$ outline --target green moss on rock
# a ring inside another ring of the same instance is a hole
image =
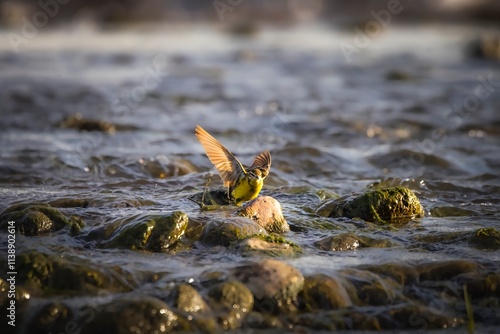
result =
[[[369,191],[360,195],[353,195],[327,201],[321,205],[316,211],[317,214],[330,217],[337,217],[360,218],[366,221],[395,224],[409,221],[409,220],[423,215],[423,209],[418,198],[410,189],[402,187],[392,187]]]
[[[285,239],[279,235],[273,234],[258,234],[243,240],[236,244],[234,248],[237,252],[243,256],[269,256],[273,257],[280,256],[295,256],[302,253],[302,248],[298,245]]]
[[[491,250],[496,250],[500,249],[500,232],[494,228],[481,228],[476,230],[469,239],[469,243],[475,247],[480,249]]]

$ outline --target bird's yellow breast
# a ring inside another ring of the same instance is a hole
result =
[[[257,197],[261,190],[263,186],[263,179],[258,179],[247,177],[243,177],[236,185],[232,191],[232,196],[236,205],[240,205],[242,203],[253,199]]]

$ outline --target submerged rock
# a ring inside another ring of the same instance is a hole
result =
[[[188,284],[183,283],[175,287],[168,299],[171,304],[182,312],[190,314],[195,313],[205,313],[210,311],[210,308],[202,297],[194,287]]]
[[[391,247],[396,245],[387,239],[377,239],[366,236],[353,234],[355,233],[348,232],[333,236],[329,236],[319,240],[314,243],[316,247],[322,250],[331,251],[339,251],[354,250],[358,248],[371,247],[376,247],[380,248]]]
[[[232,270],[230,276],[246,285],[252,291],[255,301],[255,306],[256,310],[267,314],[276,314],[285,313],[296,310],[296,302],[298,293],[302,289],[304,282],[304,278],[300,271],[284,262],[271,259],[267,259],[260,262],[243,265]]]
[[[466,260],[454,260],[450,261],[445,261],[434,263],[424,263],[416,266],[416,270],[420,273],[420,280],[442,281],[451,279],[456,276],[461,274],[475,271],[480,268],[480,265]]]
[[[30,204],[17,204],[7,208],[0,215],[0,229],[7,229],[9,221],[15,221],[15,227],[18,233],[29,236],[37,236],[60,230],[66,227],[70,228],[71,234],[77,234],[85,224],[80,218],[75,216],[67,217],[57,209],[46,203],[34,203]]]
[[[304,286],[299,295],[299,299],[301,307],[309,311],[320,310],[330,310],[342,308],[351,307],[353,304],[349,295],[343,285],[338,279],[321,274],[305,277]]]
[[[476,230],[469,239],[469,243],[475,247],[481,249],[492,250],[496,250],[500,249],[500,231],[493,228],[481,228]]]
[[[229,281],[227,282],[223,282],[211,287],[208,293],[209,302],[214,310],[216,310],[216,316],[220,325],[224,330],[235,329],[239,328],[244,319],[252,309],[254,304],[254,298],[251,291],[242,283],[235,281]]]
[[[113,134],[117,131],[115,125],[107,121],[101,120],[88,119],[83,117],[81,113],[78,113],[65,119],[60,123],[60,127],[67,128],[75,129],[81,131],[98,131],[110,134]]]
[[[274,235],[257,235],[243,240],[236,244],[234,248],[237,252],[244,256],[294,256],[300,254],[302,251],[301,247],[279,236],[272,234]]]
[[[257,234],[267,234],[267,232],[259,225],[251,219],[242,217],[229,218],[225,221],[211,221],[206,224],[201,235],[201,240],[205,243],[212,245],[228,246],[235,242]]]
[[[132,221],[124,224],[114,231],[108,241],[104,242],[102,245],[109,248],[126,248],[134,250],[147,250],[155,252],[161,252],[166,251],[174,245],[184,233],[188,224],[188,219],[187,214],[177,211],[170,214],[160,215],[152,215],[148,214],[140,216]]]
[[[64,303],[57,301],[52,301],[47,303],[37,310],[35,314],[32,316],[25,329],[25,333],[65,333],[68,328],[67,326],[70,321],[74,320],[74,312]]]
[[[392,187],[369,191],[360,195],[352,195],[327,201],[320,205],[316,213],[322,216],[336,217],[360,218],[366,221],[395,224],[399,223],[403,223],[415,218],[423,216],[423,209],[418,198],[410,189],[402,187]]]
[[[100,305],[90,310],[94,316],[87,319],[82,319],[80,325],[82,330],[81,334],[106,333],[126,334],[133,333],[161,333],[175,331],[187,331],[191,332],[196,330],[186,318],[170,309],[167,304],[156,298],[147,296],[132,297],[117,299],[103,305]]]
[[[133,279],[129,278],[127,273],[118,268],[106,268],[98,267],[79,258],[74,258],[67,256],[50,255],[34,251],[30,251],[19,254],[16,260],[17,280],[20,284],[24,284],[33,291],[39,291],[43,295],[56,295],[60,294],[83,295],[89,294],[93,295],[102,291],[119,292],[131,290]]]
[[[283,216],[280,203],[275,199],[269,196],[260,196],[244,204],[238,211],[238,215],[252,219],[265,229],[268,233],[284,233],[289,231],[290,229],[288,224]]]

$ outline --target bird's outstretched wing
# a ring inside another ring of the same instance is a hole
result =
[[[234,185],[240,176],[246,173],[245,169],[237,158],[218,141],[200,126],[198,124],[195,129],[195,134],[197,138],[203,146],[208,157],[219,173],[223,182],[225,187],[229,187]]]
[[[269,173],[271,165],[271,157],[270,152],[267,150],[257,155],[254,160],[252,166],[248,169],[253,169],[258,168],[262,170],[265,170],[265,177]]]

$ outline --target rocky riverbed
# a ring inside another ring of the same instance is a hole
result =
[[[3,293],[0,302],[4,311],[15,301],[15,328],[2,319],[2,332],[37,333],[145,333],[177,331],[215,333],[225,330],[253,332],[377,330],[383,332],[432,330],[439,332],[452,328],[495,333],[500,315],[500,185],[498,145],[500,141],[500,69],[498,61],[470,54],[470,43],[491,30],[467,27],[402,27],[388,31],[348,59],[340,44],[353,42],[354,35],[323,26],[263,30],[242,38],[206,26],[145,31],[41,33],[16,54],[4,38],[0,48],[0,237],[2,250],[15,249],[15,275],[5,252],[0,259],[0,288],[7,293],[15,276],[15,297]],[[192,133],[199,123],[246,163],[266,148],[273,156],[271,172],[257,201],[238,207],[219,202],[221,181]]]

